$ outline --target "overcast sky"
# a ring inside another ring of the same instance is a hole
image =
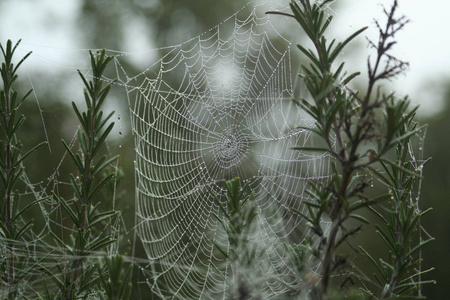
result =
[[[395,82],[397,90],[403,94],[409,94],[412,98],[413,102],[421,105],[421,111],[426,114],[438,111],[441,107],[442,95],[444,91],[442,84],[450,83],[450,35],[447,31],[450,27],[450,0],[399,0],[400,11],[410,19],[410,23],[397,35],[398,43],[395,47],[395,52],[401,59],[410,62],[410,69],[405,76],[400,76]],[[364,26],[369,21],[382,12],[381,4],[389,5],[393,1],[389,0],[343,0],[344,4],[336,17],[344,27],[347,22],[358,28]],[[377,32],[373,29],[373,22],[368,23],[372,27],[371,36]]]
[[[395,52],[403,59],[410,62],[410,71],[397,80],[395,88],[402,94],[409,94],[415,102],[421,104],[423,114],[432,113],[440,108],[439,93],[443,92],[442,86],[437,85],[431,86],[433,82],[450,80],[449,72],[450,66],[450,36],[447,31],[450,26],[450,0],[399,0],[401,10],[412,21],[398,36],[398,44]],[[51,63],[58,68],[79,68],[79,60],[72,59],[73,65],[68,62],[62,63],[68,55],[83,55],[82,48],[74,23],[79,7],[79,1],[44,0],[37,1],[19,0],[4,0],[0,12],[0,38],[3,45],[7,39],[17,40],[22,37],[24,48],[34,50],[35,62],[43,67],[47,64]],[[340,25],[333,27],[338,31],[337,35],[344,35],[365,25],[373,26],[372,19],[381,16],[382,9],[379,3],[390,4],[392,0],[337,0],[341,2],[339,11],[335,14],[335,21]],[[365,64],[364,55],[353,61]],[[368,36],[377,32],[373,30],[367,32]],[[218,24],[225,16],[218,16]]]

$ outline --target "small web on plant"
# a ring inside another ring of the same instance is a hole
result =
[[[0,246],[1,267],[5,266],[5,258],[13,252],[15,262],[14,273],[17,279],[16,287],[20,295],[24,297],[33,297],[44,294],[43,286],[48,287],[50,291],[55,291],[55,284],[51,277],[63,279],[67,270],[58,269],[64,265],[70,267],[77,256],[67,254],[71,251],[57,240],[68,242],[71,234],[76,234],[73,224],[56,198],[63,197],[69,205],[77,200],[73,193],[67,174],[62,174],[66,169],[64,164],[73,163],[66,151],[49,175],[41,172],[38,183],[29,178],[27,171],[31,161],[43,153],[36,151],[19,164],[24,166],[25,170],[21,173],[18,185],[18,197],[14,199],[14,204],[17,211],[36,201],[26,213],[18,216],[14,221],[19,229],[31,224],[33,230],[25,231],[23,239],[1,241]],[[48,146],[43,146],[50,154],[54,154],[50,146],[51,140],[48,134],[48,126],[44,120],[45,113],[42,108],[42,101],[38,100],[39,91],[34,90],[33,76],[28,64],[33,57],[33,53],[24,63],[19,70],[20,75],[28,80],[33,90],[29,97],[36,105],[38,109],[39,120],[42,124],[42,128],[37,129],[43,132],[44,139]],[[101,235],[111,235],[117,242],[109,246],[106,250],[107,255],[114,255],[118,253],[119,235],[126,231],[123,221],[120,216],[110,218],[103,223],[104,227],[95,234]],[[95,269],[95,264],[105,256],[105,251],[93,251],[90,255],[84,270],[91,267]],[[70,139],[66,141],[70,149],[77,153],[79,147],[77,133],[81,128],[76,129]],[[116,194],[117,176],[107,188],[111,194],[110,198],[114,209],[114,204],[119,196]],[[19,51],[13,59],[17,60],[29,51],[30,46],[23,43],[18,47]],[[91,78],[89,65],[86,61],[81,69],[87,78]],[[110,171],[118,174],[119,168],[119,160],[110,164]],[[1,288],[0,295],[2,299],[8,297],[8,288]],[[80,52],[89,57],[88,50],[80,50]],[[22,155],[28,150],[29,146],[27,144],[22,151]],[[67,67],[75,74],[77,70]],[[20,130],[16,142],[21,138]],[[81,180],[77,175],[75,181]],[[19,89],[19,95],[24,92]],[[41,213],[37,213],[36,207]],[[78,97],[82,96],[81,91]],[[23,76],[24,71],[27,75]]]

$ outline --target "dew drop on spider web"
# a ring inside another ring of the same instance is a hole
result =
[[[305,192],[308,180],[323,183],[329,180],[330,156],[291,150],[296,146],[305,144],[309,138],[309,132],[297,128],[310,125],[311,121],[301,119],[300,108],[291,101],[294,95],[292,86],[297,70],[291,71],[290,40],[276,31],[268,16],[255,9],[250,16],[234,16],[215,28],[198,37],[168,50],[166,56],[156,63],[159,68],[153,77],[145,72],[134,78],[133,82],[141,82],[140,86],[130,86],[129,98],[137,102],[132,107],[132,128],[137,156],[135,165],[137,186],[136,220],[138,232],[149,260],[159,265],[151,281],[154,292],[168,288],[158,286],[159,282],[171,282],[171,292],[179,298],[203,299],[218,298],[225,293],[226,282],[232,275],[224,266],[223,260],[215,245],[228,249],[228,242],[224,230],[215,216],[222,216],[215,199],[226,197],[223,181],[239,177],[250,186],[259,215],[251,240],[262,251],[263,259],[258,272],[263,282],[261,290],[262,294],[283,293],[293,271],[280,253],[286,253],[282,241],[297,235],[296,229],[303,219],[291,216],[290,208],[303,211],[303,200],[308,198]],[[201,275],[195,271],[200,265],[209,271]],[[284,283],[274,287],[271,280],[280,280]],[[178,295],[180,290],[190,291],[190,295]],[[222,38],[221,32],[228,32],[228,28],[232,28],[226,38]]]

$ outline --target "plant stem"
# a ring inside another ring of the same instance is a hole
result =
[[[77,232],[81,239],[86,238],[87,231],[89,227],[88,220],[88,214],[91,208],[91,204],[88,200],[88,196],[90,193],[90,188],[93,183],[93,179],[91,176],[91,168],[93,164],[93,159],[92,154],[95,141],[95,120],[96,115],[93,111],[89,123],[90,121],[89,131],[84,133],[88,136],[87,143],[87,153],[84,153],[85,158],[84,163],[84,168],[82,176],[82,190],[84,191],[81,196],[80,203],[81,210],[80,211],[81,222]],[[82,248],[76,250],[76,257],[72,267],[72,275],[71,286],[67,298],[72,294],[75,283],[78,279],[80,269],[82,269],[82,265],[85,258],[85,254],[84,243],[80,243]],[[94,80],[94,89],[97,90],[98,86],[98,80]],[[95,108],[97,93],[94,94],[93,101],[94,105],[92,106]]]
[[[6,211],[5,222],[8,230],[11,234],[13,232],[13,228],[12,211],[14,203],[13,204],[12,188],[11,184],[13,175],[13,165],[11,153],[11,142],[12,138],[7,131],[6,154],[6,162],[5,169],[7,186],[6,187]],[[15,282],[14,265],[14,247],[12,241],[8,241],[7,251],[8,253],[8,288],[11,289]],[[8,90],[5,90],[6,102],[6,124],[8,123],[11,115],[10,100],[10,91],[8,85]],[[8,75],[11,72],[7,65],[7,71]]]
[[[80,141],[81,149],[81,153],[74,153],[66,146],[67,150],[76,163],[81,179],[81,183],[72,178],[72,185],[78,198],[76,204],[76,217],[73,210],[69,209],[76,220],[76,234],[75,245],[72,245],[73,251],[73,261],[70,272],[70,280],[69,285],[64,292],[66,299],[72,299],[72,297],[83,294],[82,285],[78,285],[78,290],[75,291],[76,285],[83,273],[85,260],[92,253],[93,249],[97,249],[110,244],[113,240],[106,241],[100,238],[98,239],[91,234],[92,225],[90,223],[90,217],[94,220],[97,215],[93,212],[92,197],[108,180],[112,179],[113,173],[107,176],[98,180],[96,175],[103,169],[107,167],[106,163],[101,164],[102,159],[97,159],[98,149],[105,140],[115,123],[111,123],[103,132],[102,127],[112,115],[112,113],[103,120],[103,113],[100,108],[110,89],[110,85],[102,89],[102,74],[107,64],[112,58],[105,55],[105,50],[96,55],[90,52],[93,80],[88,82],[84,76],[79,72],[79,74],[85,85],[85,89],[84,94],[87,108],[86,112],[80,113],[75,103],[72,103],[74,109],[81,124],[78,134]],[[118,158],[116,157],[108,160],[109,163]],[[106,214],[111,216],[115,213],[111,211]]]
[[[321,287],[320,285],[321,290],[319,294],[321,300],[328,292],[328,288],[330,284],[330,281],[332,273],[332,268],[336,246],[336,239],[341,223],[339,216],[337,219],[332,222],[332,226],[327,241],[326,251],[322,261],[322,274]]]
[[[8,50],[4,58],[5,58],[4,70],[2,70],[2,75],[5,74],[4,80],[4,92],[3,90],[5,110],[3,113],[4,122],[3,123],[5,127],[3,130],[6,136],[5,163],[4,167],[5,177],[5,193],[4,195],[6,203],[6,209],[4,219],[7,229],[10,235],[12,234],[14,228],[12,214],[14,202],[13,204],[12,186],[14,174],[12,156],[11,152],[12,146],[11,142],[12,140],[12,134],[8,126],[11,120],[11,95],[12,91],[10,90],[13,79],[10,77],[13,73],[11,66],[8,62],[11,58],[12,54]],[[7,261],[8,279],[8,289],[10,290],[9,294],[11,294],[11,289],[15,282],[14,265],[14,247],[11,239],[7,241],[7,252],[8,257]]]

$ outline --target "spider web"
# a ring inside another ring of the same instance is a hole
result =
[[[234,275],[229,264],[217,249],[217,245],[230,252],[226,233],[214,214],[220,215],[219,205],[214,200],[217,194],[223,200],[224,190],[222,181],[238,177],[250,186],[254,194],[258,212],[257,225],[252,232],[250,242],[262,256],[251,270],[245,270],[264,300],[284,293],[290,288],[298,288],[300,284],[294,280],[294,272],[287,263],[287,255],[283,242],[294,238],[301,242],[303,233],[297,231],[302,219],[292,214],[289,209],[303,210],[302,201],[305,197],[305,188],[307,180],[326,180],[329,173],[329,157],[325,155],[310,155],[291,149],[309,142],[309,133],[298,128],[307,123],[294,103],[289,39],[281,35],[264,11],[268,7],[256,3],[250,15],[242,15],[238,12],[214,28],[182,44],[166,49],[168,54],[144,72],[124,81],[129,97],[136,154],[135,166],[136,170],[137,228],[149,260],[148,281],[152,291],[164,297],[202,299],[229,297]]]
[[[109,50],[116,55],[117,74],[128,94],[136,152],[136,217],[137,229],[148,258],[142,261],[134,257],[126,257],[127,261],[141,266],[150,289],[163,298],[190,299],[204,299],[231,298],[233,290],[238,288],[235,283],[235,269],[218,250],[217,246],[230,251],[226,232],[214,214],[221,215],[215,196],[224,201],[225,191],[223,181],[238,177],[249,185],[254,194],[258,214],[255,227],[251,228],[250,244],[257,250],[258,258],[251,267],[237,266],[262,299],[276,298],[291,289],[300,290],[302,286],[290,265],[284,242],[300,243],[307,233],[302,219],[290,212],[291,207],[304,212],[302,201],[308,198],[305,189],[307,180],[326,181],[329,175],[329,156],[303,153],[291,148],[313,142],[308,133],[298,126],[310,125],[293,102],[296,71],[291,68],[291,37],[278,32],[279,24],[274,24],[264,11],[273,10],[288,11],[286,6],[263,2],[250,4],[252,11],[242,9],[212,29],[179,45],[148,51],[165,52],[162,58],[137,76],[128,77],[120,61],[129,53]],[[44,216],[43,230],[33,233],[32,241],[16,246],[16,252],[20,251],[34,263],[45,257],[41,264],[53,271],[60,261],[70,259],[61,248],[47,243],[52,228],[71,231],[60,206],[50,199],[39,204]],[[47,179],[33,184],[24,173],[21,179],[27,187],[21,196],[40,199],[50,196],[49,190],[60,196],[60,191],[71,184],[59,174],[66,155]],[[35,286],[42,286],[42,271],[32,268],[31,280],[23,289],[35,294],[40,292]],[[120,220],[112,220],[104,230],[111,230],[117,237],[122,230]],[[410,155],[420,168],[423,147],[416,153],[411,148]],[[76,73],[73,66],[60,65],[56,68]],[[420,184],[417,193],[411,196],[411,203],[419,202]],[[76,150],[77,140],[76,133],[68,145]],[[104,252],[93,253],[91,262],[101,258]],[[89,78],[89,73],[87,60],[81,71]],[[119,245],[108,248],[108,254],[115,254]],[[88,57],[86,50],[76,50],[84,57]],[[423,146],[423,136],[418,136],[420,147]],[[6,257],[6,248],[1,248],[2,257]],[[309,265],[313,273],[318,266]]]

